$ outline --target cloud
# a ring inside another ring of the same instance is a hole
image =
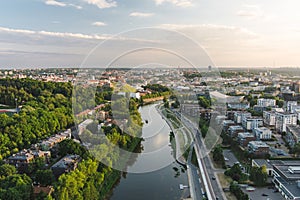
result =
[[[92,25],[97,26],[106,26],[107,24],[103,22],[98,21],[93,23],[92,24]]]
[[[57,6],[62,7],[64,7],[68,4],[61,2],[60,2],[53,0],[46,0],[45,3],[47,5]]]
[[[115,7],[117,6],[117,2],[112,0],[82,0],[85,2],[92,5],[96,5],[98,8],[102,9],[106,8]]]
[[[242,17],[243,17],[247,19],[253,19],[264,18],[266,17],[264,13],[259,5],[243,5],[243,9],[242,9],[238,11],[237,11],[236,15]]]
[[[158,27],[180,32],[192,39],[198,44],[205,48],[205,49],[216,63],[229,64],[235,65],[239,62],[238,59],[245,61],[250,59],[250,55],[251,52],[256,52],[261,51],[265,44],[263,40],[262,36],[245,28],[236,26],[231,26],[215,24],[163,24]],[[184,41],[176,41],[176,46],[183,46],[185,45]],[[253,58],[252,54],[251,58]]]
[[[192,7],[194,5],[192,0],[154,0],[156,4],[157,5],[161,5],[165,3],[170,3],[176,6],[185,8],[188,7]]]
[[[46,0],[45,3],[47,5],[54,6],[65,7],[69,6],[67,7],[73,7],[77,9],[82,9],[82,7],[74,4],[64,3],[66,2],[61,2],[53,0]]]
[[[53,32],[41,30],[39,31],[28,30],[22,29],[15,29],[3,27],[0,27],[0,33],[13,34],[17,36],[33,36],[31,37],[37,36],[35,37],[37,38],[32,40],[37,41],[37,39],[43,39],[42,36],[46,36],[47,40],[50,37],[62,38],[71,39],[92,40],[108,40],[125,41],[146,42],[154,43],[158,43],[159,41],[143,39],[143,38],[126,37],[120,36],[107,35],[107,34],[103,35],[95,34],[85,34],[79,33],[59,32]]]
[[[150,17],[154,15],[154,13],[150,13],[136,12],[132,12],[132,14],[131,12],[129,16],[136,17]]]
[[[73,7],[79,10],[83,9],[81,8],[83,7],[78,5],[72,4],[67,4],[71,7]]]

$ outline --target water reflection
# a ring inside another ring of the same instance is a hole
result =
[[[188,182],[184,167],[178,164],[174,159],[172,155],[172,149],[169,145],[169,134],[171,130],[166,124],[166,123],[156,111],[155,105],[148,105],[140,108],[140,110],[143,120],[148,119],[148,124],[143,126],[143,137],[145,140],[141,142],[141,147],[136,150],[139,152],[143,152],[143,154],[135,154],[130,160],[128,167],[131,171],[135,169],[154,167],[160,165],[166,166],[156,171],[141,174],[123,173],[120,182],[116,186],[110,198],[112,200],[152,200],[156,199],[171,200],[177,200],[187,196],[189,194],[187,190],[179,190],[179,184],[187,185]]]

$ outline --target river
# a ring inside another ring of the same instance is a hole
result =
[[[137,156],[135,162],[128,166],[128,173],[120,179],[119,183],[114,188],[110,197],[111,200],[178,200],[189,195],[188,189],[180,190],[179,188],[179,184],[188,185],[187,175],[183,167],[174,161],[172,148],[169,144],[169,138],[170,128],[157,111],[155,107],[158,104],[152,104],[141,107],[139,110],[141,114],[143,121],[148,120],[148,123],[145,123],[143,127],[142,137],[145,139],[142,143],[143,148],[142,153]]]

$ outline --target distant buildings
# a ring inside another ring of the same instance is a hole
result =
[[[246,132],[240,132],[242,133],[238,133],[238,138],[237,136],[238,142],[241,145],[239,146],[246,147],[249,143],[250,141],[254,141],[255,139],[254,135],[252,133]]]
[[[77,168],[78,164],[81,160],[81,157],[78,155],[67,155],[64,157],[52,166],[51,169],[53,173],[53,175],[57,178],[61,175],[65,173],[71,172]]]
[[[287,133],[285,137],[287,142],[288,143],[290,147],[294,147],[295,144],[300,142],[300,126],[292,125],[287,125],[286,129],[286,133]]]
[[[256,128],[263,126],[263,119],[259,117],[245,117],[247,118],[243,118],[242,124],[243,128],[247,130],[247,131],[254,130]]]
[[[237,111],[235,112],[234,113],[234,122],[238,124],[242,124],[242,122],[245,118],[253,116],[251,114],[251,113],[243,111]]]
[[[39,143],[32,145],[30,149],[25,149],[19,152],[8,157],[7,162],[10,164],[15,166],[18,170],[18,171],[23,172],[27,168],[29,163],[30,163],[35,160],[33,159],[39,158],[43,158],[47,159],[44,161],[48,162],[51,156],[50,149],[60,142],[66,139],[71,138],[71,130],[69,129],[65,131],[52,136],[49,138],[44,140]]]
[[[264,124],[270,127],[271,126],[275,126],[276,118],[276,112],[274,111],[264,111],[263,114],[263,120]]]
[[[258,127],[260,128],[256,128],[254,129],[255,137],[260,140],[267,140],[272,138],[272,131],[269,129],[265,127]]]
[[[297,123],[297,114],[288,113],[284,113],[276,112],[275,119],[275,129],[279,132],[286,132],[286,126],[289,125],[296,125]]]
[[[269,152],[269,145],[268,145],[265,143],[261,141],[250,141],[248,145],[248,149],[249,153],[251,153],[258,156],[265,155],[267,155]]]
[[[24,172],[28,166],[34,159],[39,158],[43,158],[48,159],[52,156],[51,155],[50,151],[31,150],[27,150],[25,149],[15,154],[14,154],[7,159],[8,164],[14,165],[18,170],[20,172]]]
[[[228,131],[229,134],[232,138],[237,137],[238,133],[243,132],[244,132],[244,131],[243,127],[238,125],[233,125],[235,126],[229,126]]]
[[[260,98],[257,100],[257,105],[261,107],[272,107],[276,106],[276,100],[272,99],[268,99]]]

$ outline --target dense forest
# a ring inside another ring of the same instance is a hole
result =
[[[56,180],[48,167],[55,163],[52,163],[47,167],[43,159],[37,159],[30,164],[28,170],[23,174],[18,174],[17,169],[13,166],[0,162],[0,199],[13,199],[20,200],[33,199],[33,193],[32,184],[34,183],[43,186],[54,186],[54,191],[50,197],[43,194],[38,195],[35,199],[57,199],[61,200],[82,199],[104,199],[121,175],[120,171],[113,169],[113,166],[126,167],[129,153],[124,155],[117,149],[112,147],[116,145],[127,152],[131,152],[140,147],[142,122],[140,114],[138,110],[139,103],[137,99],[129,99],[122,96],[117,97],[112,103],[109,103],[113,89],[108,87],[97,87],[95,97],[88,103],[84,98],[85,94],[90,94],[91,90],[85,90],[83,85],[83,88],[77,87],[75,91],[81,95],[75,97],[79,112],[85,109],[92,109],[96,104],[108,103],[103,109],[109,112],[110,118],[116,121],[126,121],[126,127],[120,128],[116,122],[110,126],[103,126],[101,130],[95,131],[97,126],[100,121],[95,120],[92,124],[88,126],[80,138],[86,142],[95,142],[94,146],[88,151],[86,148],[70,139],[59,143],[56,153],[52,152],[51,157],[54,162],[68,154],[78,154],[82,159],[76,170],[62,175]],[[74,125],[72,106],[72,99],[73,87],[71,83],[64,83],[44,82],[28,79],[4,79],[0,81],[0,103],[14,107],[17,99],[18,106],[21,108],[19,112],[9,116],[5,114],[0,114],[0,160],[49,136]]]
[[[15,153],[24,148],[30,147],[29,145],[69,127],[73,125],[72,108],[71,103],[72,87],[71,83],[64,83],[44,82],[27,79],[0,79],[0,103],[14,107],[16,102],[21,107],[20,112],[15,114],[11,117],[5,114],[0,114],[0,160],[8,156],[12,153]]]

